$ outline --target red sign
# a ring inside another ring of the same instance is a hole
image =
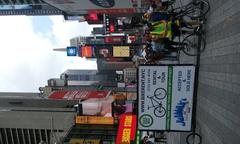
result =
[[[70,91],[66,90],[62,90],[60,91],[55,91],[47,98],[51,99],[55,99],[72,100],[86,99],[93,98],[99,98],[99,99],[107,97],[110,92],[110,91],[105,90],[91,91],[84,91],[76,90]]]
[[[115,31],[114,24],[112,23],[110,23],[110,32],[114,32]]]
[[[81,46],[83,47],[79,47],[79,56],[82,57],[90,58],[93,57],[94,53],[94,48],[90,46]]]
[[[95,13],[89,13],[86,18],[88,19],[86,20],[98,21],[98,15]]]
[[[106,43],[116,44],[123,43],[123,41],[125,37],[123,36],[106,36],[104,40],[105,44]]]
[[[124,144],[122,143],[127,144],[125,143],[129,144],[130,144],[130,142],[135,140],[136,132],[136,115],[124,114],[120,116],[120,120],[118,132],[116,142],[116,144]]]
[[[136,11],[136,9],[132,8],[117,8],[115,9],[93,9],[89,10],[89,13],[105,14],[115,14],[130,13],[135,13]]]

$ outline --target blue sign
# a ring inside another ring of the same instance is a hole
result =
[[[77,47],[67,47],[67,56],[77,56]]]

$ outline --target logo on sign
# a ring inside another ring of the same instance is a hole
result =
[[[67,56],[76,56],[77,54],[77,48],[75,47],[67,47]]]
[[[176,120],[176,124],[177,123],[182,126],[185,126],[186,124],[186,122],[189,116],[191,108],[190,109],[189,102],[186,98],[184,98],[180,100],[177,104],[174,111],[174,116]]]
[[[150,115],[146,114],[145,114],[141,116],[139,120],[141,126],[142,125],[144,127],[150,127],[153,123],[153,119]]]
[[[90,0],[92,3],[100,7],[106,8],[110,8],[114,6],[115,4],[115,0]]]

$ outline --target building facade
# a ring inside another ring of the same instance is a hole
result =
[[[37,144],[41,143],[51,144],[56,142],[60,142],[67,132],[70,129],[74,122],[73,122],[75,111],[70,105],[74,105],[76,103],[72,101],[57,101],[53,100],[45,99],[38,97],[34,94],[14,93],[15,94],[9,93],[1,93],[0,102],[0,144]]]
[[[26,15],[30,16],[37,15],[63,15],[63,11],[60,10],[40,0],[26,0],[28,1],[20,0],[13,1],[9,0],[0,0],[0,16],[9,15]]]

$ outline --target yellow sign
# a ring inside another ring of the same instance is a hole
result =
[[[114,118],[112,117],[94,116],[76,116],[76,124],[114,124]]]
[[[113,49],[113,56],[116,57],[129,57],[130,55],[130,50],[129,46],[114,46]]]
[[[69,144],[91,144],[89,143],[94,144],[100,144],[100,140],[96,139],[80,139],[74,138],[70,140]]]

